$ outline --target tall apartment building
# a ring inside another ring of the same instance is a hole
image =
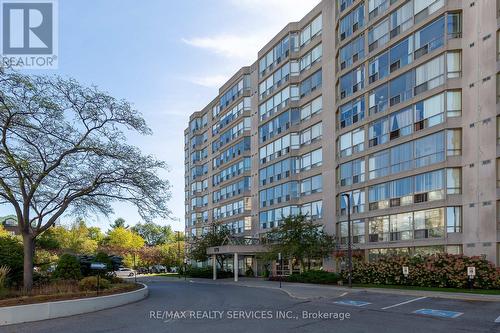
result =
[[[185,134],[186,170],[186,234],[198,236],[214,221],[227,224],[235,234],[247,237],[257,237],[279,224],[286,216],[302,212],[336,236],[341,247],[347,242],[346,193],[351,199],[353,246],[369,260],[388,253],[430,253],[441,252],[483,255],[498,265],[500,260],[500,168],[499,48],[500,6],[497,0],[324,0],[299,22],[290,23],[258,52],[258,60],[250,66],[243,68],[221,88],[217,97],[202,110],[193,114]],[[335,267],[331,259],[325,266]]]

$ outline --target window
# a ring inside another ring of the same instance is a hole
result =
[[[444,0],[415,0],[414,3],[414,7],[415,19],[416,23],[420,22],[422,20],[426,17],[430,15],[439,9],[444,6]]]
[[[260,148],[259,153],[261,165],[262,164],[266,163],[286,154],[290,151],[290,133]]]
[[[389,82],[390,102],[390,106],[397,105],[395,104],[401,103],[413,97],[413,91],[415,83],[414,71],[410,71],[397,77]]]
[[[352,230],[351,229],[352,244],[358,244],[365,243],[365,224],[364,220],[355,220],[351,222]],[[340,236],[340,244],[347,244],[348,240],[348,226],[347,222],[341,222],[337,224],[339,228],[338,233]]]
[[[462,104],[461,95],[461,91],[449,91],[446,93],[447,101],[447,117],[456,117],[461,116]]]
[[[304,121],[321,112],[322,110],[322,96],[319,96],[319,97],[315,99],[311,102],[307,104],[300,108],[300,121]]]
[[[299,197],[298,192],[298,187],[297,182],[288,182],[263,190],[259,192],[259,196],[260,208],[263,208],[277,204],[290,201]]]
[[[369,129],[368,135],[369,143],[369,147],[377,146],[378,145],[383,144],[389,141],[389,121],[387,117],[384,117],[370,124]]]
[[[444,94],[440,94],[429,98],[423,101],[416,103],[414,107],[415,111],[415,130],[419,130],[433,126],[442,123],[444,120]]]
[[[459,52],[448,52],[447,55],[447,77],[450,78],[456,78],[461,76],[461,53]]]
[[[320,60],[321,60],[322,54],[322,44],[319,44],[300,59],[300,72],[301,72],[310,68],[315,63]]]
[[[345,186],[360,183],[365,181],[365,162],[363,158],[362,158],[340,165],[338,172],[338,179],[340,186]]]
[[[440,18],[423,28],[415,33],[415,53],[414,58],[417,59],[435,49],[442,47],[444,44],[444,37],[445,21],[444,17],[440,17]],[[414,2],[416,3],[425,2],[420,0]]]
[[[282,113],[265,124],[259,127],[259,142],[262,143],[282,133],[286,130],[292,125],[298,124],[299,122],[298,109],[293,109]]]
[[[407,142],[373,154],[369,156],[368,163],[369,179],[374,179],[380,177],[386,176],[390,173],[393,174],[441,162],[443,161],[445,156],[444,131],[442,131],[422,138],[414,141]]]
[[[315,193],[322,192],[322,175],[318,175],[313,177],[302,180],[300,184],[300,192],[301,196],[309,195]]]
[[[365,53],[364,44],[365,41],[363,33],[361,35],[343,47],[339,51],[339,61],[340,71],[351,66],[356,62],[364,58]]]
[[[447,194],[460,194],[461,192],[461,169],[459,168],[448,168],[450,169],[446,169],[446,182]]]
[[[462,231],[461,211],[461,207],[457,206],[458,207],[446,207],[446,217],[447,233],[461,233]]]
[[[300,38],[300,46],[302,47],[308,44],[313,38],[321,33],[322,29],[322,15],[320,15],[317,17],[308,25],[301,31]]]
[[[364,26],[364,5],[360,5],[353,10],[343,18],[340,20],[339,27],[339,36],[340,42],[350,36],[360,28]]]
[[[316,150],[309,153],[307,153],[303,155],[297,159],[297,172],[300,171],[306,171],[314,167],[322,165],[322,150],[321,148]]]
[[[299,99],[299,92],[297,86],[290,86],[285,88],[278,92],[270,98],[264,103],[259,106],[259,112],[260,120],[262,121],[272,116],[283,109],[289,104],[290,100],[294,101]]]
[[[413,130],[413,108],[408,108],[403,110],[393,113],[389,115],[390,125],[390,140],[394,139],[411,134]]]
[[[388,106],[388,97],[389,93],[387,83],[378,87],[374,90],[370,92],[369,97],[369,110],[370,116],[377,113],[386,111]]]
[[[413,36],[410,36],[394,46],[390,50],[390,71],[391,73],[399,69],[404,67],[412,62],[413,54]]]
[[[385,77],[389,74],[389,53],[387,52],[378,56],[369,62],[369,84],[370,84],[384,78]]]
[[[368,5],[369,16],[369,20],[371,20],[376,17],[378,16],[387,10],[389,6],[389,0],[369,0]]]
[[[415,71],[416,75],[416,80],[415,95],[425,91],[430,90],[444,83],[444,55],[441,55],[418,67],[417,67]]]
[[[295,165],[294,161],[290,159],[286,159],[271,165],[265,168],[259,170],[259,182],[261,186],[285,179],[290,177],[292,173],[295,173]]]
[[[462,146],[461,139],[461,129],[452,129],[446,131],[447,139],[447,156],[454,156],[461,155]]]
[[[360,128],[347,133],[346,133],[340,137],[338,150],[341,157],[353,155],[351,154],[355,153],[360,152],[364,150],[364,138],[365,132],[363,128]]]
[[[291,50],[294,50],[296,47],[295,43],[296,39],[295,35],[293,33],[292,35],[286,36],[271,50],[264,56],[259,60],[259,69],[260,77],[263,77],[268,69],[273,69],[274,65],[278,64],[288,56]]]
[[[364,88],[364,66],[361,66],[344,75],[340,78],[339,93],[341,99],[342,99],[351,95]]]
[[[365,101],[364,97],[360,97],[362,98],[357,99],[346,104],[340,107],[340,128],[346,127],[356,123],[364,119],[365,117]]]
[[[320,69],[309,77],[300,83],[299,91],[300,97],[301,98],[302,98],[308,95],[314,91],[318,88],[321,87],[322,81],[322,73],[321,69]]]
[[[385,150],[374,154],[369,157],[369,179],[374,179],[382,177],[389,175],[390,171],[390,150]]]
[[[347,198],[342,194],[349,194],[350,201],[351,207],[351,214],[362,213],[365,211],[365,194],[364,190],[353,190],[355,191],[347,192],[343,193],[338,196],[338,207],[340,207],[340,215],[342,216],[347,214]]]
[[[408,1],[407,3],[395,11],[391,13],[390,18],[390,38],[393,38],[397,36],[410,28],[413,24],[413,5],[412,1]],[[419,1],[421,0],[414,0]]]
[[[440,132],[435,134],[427,136],[415,141],[415,167],[418,168],[422,167],[439,162],[444,160],[444,132]]]
[[[459,13],[449,13],[447,16],[447,30],[448,38],[460,38],[462,35],[462,29],[461,14]]]
[[[337,11],[341,13],[342,12],[350,6],[351,6],[354,0],[337,0]]]
[[[389,40],[389,21],[390,20],[386,19],[374,27],[369,29],[368,36],[369,52],[371,52],[379,47],[384,46]]]
[[[434,210],[418,211],[413,213],[414,229],[414,239],[433,238],[440,238],[444,237],[444,222],[443,209],[432,209]]]

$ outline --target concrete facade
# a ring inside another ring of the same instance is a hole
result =
[[[186,179],[186,235],[199,236],[214,222],[228,224],[236,235],[255,238],[275,227],[284,216],[302,211],[338,238],[340,247],[346,246],[346,205],[340,200],[342,192],[351,194],[354,247],[368,259],[391,252],[412,254],[442,252],[484,255],[498,266],[500,258],[500,187],[498,79],[499,66],[499,3],[495,0],[388,0],[382,1],[324,0],[298,22],[290,23],[259,51],[255,63],[238,71],[219,91],[219,95],[201,111],[193,113],[185,133]],[[334,268],[333,260],[323,266]],[[233,128],[232,135],[225,132]]]

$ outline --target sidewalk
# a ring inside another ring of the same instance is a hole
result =
[[[428,297],[449,299],[475,301],[489,301],[500,302],[500,295],[471,294],[467,293],[442,292],[398,289],[374,288],[367,288],[355,287],[351,289],[345,286],[323,285],[299,283],[292,283],[282,282],[282,287],[279,289],[279,282],[275,281],[270,281],[260,278],[252,278],[240,277],[238,283],[230,279],[222,279],[216,280],[197,278],[186,278],[191,283],[214,284],[223,285],[223,284],[240,286],[258,288],[267,288],[281,291],[294,298],[303,300],[325,298],[336,298],[356,293],[365,292],[383,294],[404,295],[420,297]],[[143,282],[185,282],[184,278],[168,277],[137,277]]]

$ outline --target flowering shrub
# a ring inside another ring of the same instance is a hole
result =
[[[484,258],[479,256],[469,257],[461,255],[441,254],[436,254],[427,256],[416,256],[412,257],[404,256],[388,256],[369,263],[360,261],[354,262],[353,269],[353,281],[357,283],[370,284],[405,285],[428,287],[468,288],[468,284],[467,267],[472,266],[476,267],[476,275],[473,281],[474,288],[487,289],[500,289],[500,268],[496,268],[488,261]],[[402,266],[409,266],[409,274],[406,278],[402,272]],[[347,280],[347,271],[345,270],[341,273],[343,280]]]

